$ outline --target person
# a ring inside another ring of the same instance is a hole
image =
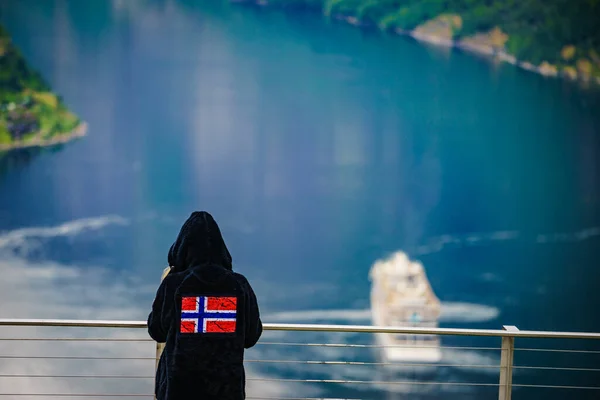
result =
[[[155,392],[157,400],[238,400],[245,399],[245,373],[243,364],[244,350],[254,346],[262,334],[262,327],[257,300],[252,287],[244,276],[232,271],[232,259],[223,239],[219,227],[211,215],[206,212],[194,212],[183,225],[177,239],[171,247],[168,256],[170,270],[161,283],[148,318],[148,333],[157,343],[165,343],[156,371]]]

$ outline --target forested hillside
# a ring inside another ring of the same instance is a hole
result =
[[[69,137],[83,135],[83,126],[79,118],[69,111],[63,103],[60,97],[53,93],[48,85],[39,73],[30,68],[18,49],[13,45],[7,32],[0,25],[0,150],[57,143],[66,141]]]

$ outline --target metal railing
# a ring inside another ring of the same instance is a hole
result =
[[[488,397],[509,400],[515,390],[561,390],[566,398],[582,398],[581,393],[589,393],[591,398],[600,398],[600,333],[521,331],[512,325],[500,330],[398,327],[379,327],[355,325],[288,324],[264,324],[265,333],[257,345],[246,354],[248,399],[328,399],[349,393],[354,398],[382,398],[382,393],[412,393],[411,398],[438,393],[440,398],[446,398],[444,393],[470,389],[488,392]],[[0,398],[97,398],[120,397],[153,398],[153,384],[157,345],[147,335],[145,321],[50,320],[0,319]],[[403,347],[378,344],[363,336],[372,334],[435,335],[444,337],[440,348],[446,355],[439,363],[393,362],[379,359],[372,353],[385,351],[387,347]],[[579,360],[581,365],[557,366],[552,364],[554,357],[565,363],[567,356],[588,357],[593,359]],[[557,379],[573,372],[581,375],[562,383]],[[544,343],[561,341],[556,347],[546,347]],[[550,378],[550,382],[534,382],[540,378]],[[448,369],[467,373],[447,373]],[[515,347],[532,342],[533,346]],[[516,355],[523,360],[515,363]],[[74,331],[75,327],[88,329]],[[112,335],[118,327],[118,336]]]

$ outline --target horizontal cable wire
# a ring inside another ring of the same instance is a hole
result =
[[[354,348],[408,348],[415,349],[413,348],[434,349],[450,349],[473,350],[496,350],[501,351],[502,349],[498,347],[478,347],[456,346],[423,346],[401,345],[379,345],[357,344],[329,343],[309,343],[287,342],[258,342],[257,345],[293,346],[322,347],[331,347]]]
[[[590,390],[600,390],[600,387],[580,386],[574,386],[552,385],[540,385],[530,384],[532,385],[526,384],[512,384],[513,387],[534,388],[540,388],[561,389],[569,389]]]
[[[0,341],[55,341],[94,342],[154,342],[152,339],[140,338],[141,339],[125,338],[0,338]]]
[[[334,347],[361,348],[403,348],[446,349],[481,350],[503,350],[498,347],[479,347],[457,346],[424,346],[402,345],[379,345],[357,344],[329,343],[311,343],[277,342],[258,342],[257,345],[270,345],[293,346],[311,346]],[[157,343],[150,339],[130,339],[124,338],[120,339],[104,338],[22,338],[0,338],[0,341],[55,341],[78,342],[146,342]],[[518,349],[521,350],[531,350],[529,349]]]
[[[88,357],[84,356],[22,356],[4,355],[0,355],[0,359],[59,359],[82,360],[156,360],[156,357],[98,357],[92,356]]]
[[[501,365],[486,365],[482,364],[478,365],[442,364],[428,363],[430,364],[408,363],[380,362],[341,361],[329,361],[307,360],[245,360],[245,362],[258,363],[273,363],[296,364],[341,365],[380,366],[405,366],[409,367],[413,366],[418,367],[452,367],[475,368],[490,368],[499,369]]]
[[[35,397],[39,396],[54,397],[154,397],[154,395],[146,394],[22,394],[18,393],[14,394],[8,393],[6,394],[0,393],[0,396],[14,396]],[[351,398],[324,398],[302,397],[254,397],[250,396],[245,398],[248,400],[360,400],[362,399]]]
[[[323,398],[303,397],[296,397],[292,398],[288,397],[246,397],[247,400],[361,400],[363,399],[349,398]]]
[[[588,368],[566,367],[559,367],[537,366],[513,366],[513,369],[519,369],[542,370],[547,370],[568,371],[572,371],[593,372],[600,372],[600,368]]]
[[[570,353],[574,353],[595,354],[600,354],[600,351],[590,350],[582,350],[560,349],[553,349],[531,348],[514,348],[515,351],[539,352],[549,352]]]
[[[98,397],[102,398],[107,397],[135,397],[154,398],[154,394],[91,394],[85,393],[81,394],[65,393],[60,394],[50,393],[0,393],[0,397],[3,396],[8,396],[12,397],[16,396],[31,397],[41,397],[39,396],[48,397]]]
[[[358,344],[328,343],[308,343],[286,342],[266,342],[262,341],[257,343],[257,345],[276,345],[299,346],[312,346],[335,347],[364,348],[403,348],[446,349],[482,350],[503,350],[499,347],[478,347],[456,346],[425,346],[403,345],[380,345]],[[78,342],[148,342],[157,343],[150,339],[132,339],[124,338],[120,339],[104,338],[0,338],[0,341],[55,341]]]
[[[154,395],[148,394],[32,394],[10,393],[0,393],[0,396],[12,396],[35,397],[39,396],[54,397],[154,397]],[[361,400],[363,399],[349,398],[324,398],[302,397],[259,397],[247,396],[246,400]]]
[[[406,385],[441,385],[464,386],[493,386],[497,387],[501,385],[494,383],[474,383],[452,382],[445,382],[433,381],[429,382],[419,381],[375,381],[353,380],[329,379],[290,379],[268,378],[247,378],[247,381],[277,382],[284,383],[321,383],[344,384],[375,384],[379,385],[383,384]]]
[[[71,378],[94,379],[154,379],[156,376],[131,376],[123,375],[125,376],[117,375],[39,375],[17,374],[0,374],[0,378]]]

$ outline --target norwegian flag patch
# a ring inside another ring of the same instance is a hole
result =
[[[182,306],[180,332],[185,334],[202,333],[234,333],[236,329],[237,301],[236,297],[197,296],[195,297],[182,297]]]

